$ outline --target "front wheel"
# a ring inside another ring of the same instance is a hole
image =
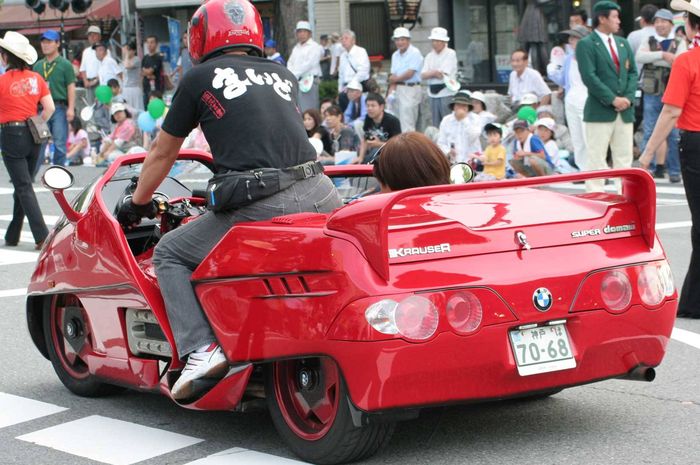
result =
[[[44,335],[49,357],[54,369],[62,383],[72,392],[78,395],[86,397],[95,397],[120,392],[123,388],[103,383],[90,373],[87,364],[87,357],[92,354],[93,340],[90,325],[85,312],[80,302],[74,295],[55,295],[46,299],[43,318]]]
[[[374,454],[389,441],[394,430],[395,423],[377,423],[359,427],[354,426],[351,416],[350,402],[346,387],[336,363],[329,357],[318,357],[274,362],[267,367],[265,390],[269,409],[274,424],[279,433],[295,454],[306,461],[319,464],[339,464],[363,459]]]

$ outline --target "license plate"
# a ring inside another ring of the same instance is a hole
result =
[[[509,335],[519,375],[524,376],[568,369],[577,367],[574,357],[565,324],[556,324],[549,326],[543,326],[526,329],[509,331]]]

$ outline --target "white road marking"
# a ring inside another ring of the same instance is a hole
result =
[[[0,187],[0,195],[12,195],[14,192],[14,188],[10,187]],[[48,189],[41,187],[35,187],[34,190],[35,193],[45,193],[50,192]],[[81,187],[74,187],[70,188],[64,190],[66,191],[78,191],[84,189]]]
[[[696,333],[686,330],[674,327],[671,336],[671,338],[675,340],[686,344],[696,348],[700,350],[700,334]]]
[[[242,448],[232,448],[186,464],[184,465],[229,465],[233,464],[238,465],[299,465],[307,463],[258,452]]]
[[[681,195],[685,196],[685,190],[682,185],[678,186],[662,185],[656,184],[656,190],[657,194]],[[581,192],[585,191],[585,184],[561,183],[556,183],[549,186],[554,188],[572,190],[581,191]],[[613,185],[605,185],[605,192],[616,192],[616,187]]]
[[[38,252],[28,252],[15,250],[5,247],[0,249],[0,266],[10,265],[24,263],[32,263],[37,261]]]
[[[26,295],[28,289],[24,288],[19,288],[17,289],[0,290],[0,298],[7,297],[11,297],[22,296]]]
[[[29,243],[33,244],[35,243],[32,235],[29,231],[25,231],[20,233],[20,242],[23,243]],[[0,229],[0,236],[4,236],[6,234],[6,230],[2,229]],[[28,227],[28,224],[24,223],[26,224],[24,225]]]
[[[50,228],[54,225],[55,225],[60,216],[54,215],[43,215],[44,220],[48,227]],[[0,221],[8,221],[8,222],[12,220],[12,214],[8,214],[6,215],[0,215]]]
[[[61,412],[67,410],[67,408],[26,398],[4,393],[0,393],[0,428],[6,427]]]
[[[693,222],[689,221],[678,221],[680,222],[658,223],[657,222],[656,229],[657,231],[660,230],[672,229],[681,228],[691,227]]]
[[[128,465],[155,457],[202,442],[201,439],[144,426],[129,422],[94,415],[78,420],[69,422],[17,437],[18,439],[54,449],[74,455],[113,465]]]

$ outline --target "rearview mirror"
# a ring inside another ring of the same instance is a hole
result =
[[[53,191],[56,190],[63,190],[72,186],[74,179],[72,174],[66,169],[60,166],[55,165],[48,168],[44,173],[42,177],[42,184],[49,189]]]
[[[468,183],[472,180],[474,176],[474,172],[472,168],[469,164],[465,163],[457,163],[452,166],[450,173],[450,182],[453,184],[464,184]]]

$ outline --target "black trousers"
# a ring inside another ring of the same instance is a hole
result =
[[[39,243],[47,237],[49,232],[42,215],[32,184],[32,174],[39,155],[40,145],[34,143],[31,133],[27,127],[10,127],[2,128],[1,141],[3,162],[7,170],[14,188],[13,198],[14,202],[12,219],[5,235],[5,241],[10,244],[15,244],[19,242],[25,215],[29,221],[31,231],[35,242]]]
[[[680,297],[678,314],[700,318],[700,132],[693,132],[681,131],[679,150],[682,177],[692,220],[691,235],[691,241],[692,249],[689,269],[684,281]]]

